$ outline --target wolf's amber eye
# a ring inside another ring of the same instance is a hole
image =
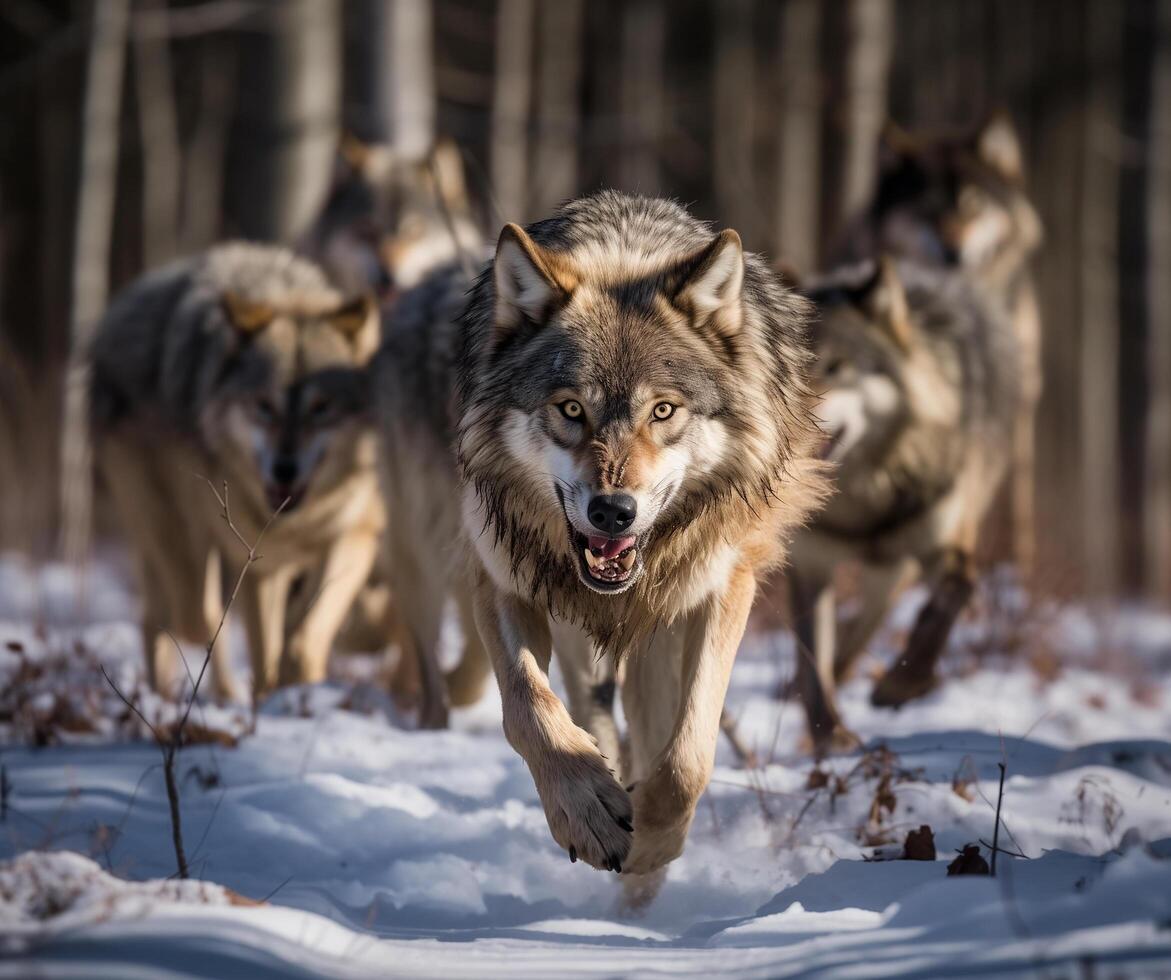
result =
[[[579,402],[575,400],[568,400],[559,404],[558,407],[562,414],[568,419],[579,422],[584,414],[583,408]]]
[[[656,404],[652,410],[653,418],[658,421],[666,420],[672,416],[676,410],[676,406],[669,402],[664,401]]]

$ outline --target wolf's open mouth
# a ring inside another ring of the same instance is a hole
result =
[[[632,575],[638,556],[637,540],[634,535],[614,538],[603,535],[586,535],[574,532],[575,544],[583,561],[583,566],[592,580],[606,586],[616,586],[626,582]]]

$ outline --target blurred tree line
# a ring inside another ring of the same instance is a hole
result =
[[[1032,193],[1047,230],[1037,267],[1045,321],[1045,393],[1040,417],[1037,532],[1042,583],[1055,591],[1171,598],[1171,0],[471,0],[5,0],[0,6],[0,510],[0,545],[43,554],[55,545],[61,417],[71,336],[85,336],[97,301],[146,268],[229,235],[293,242],[312,220],[329,187],[342,131],[420,156],[438,133],[457,140],[489,234],[504,220],[535,219],[565,197],[603,186],[671,195],[801,271],[814,270],[874,185],[879,131],[888,117],[908,128],[947,131],[973,126],[991,108],[1008,108],[1025,141]]]

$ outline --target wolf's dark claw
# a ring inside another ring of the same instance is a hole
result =
[[[621,866],[619,858],[615,856],[610,858],[609,863],[610,869],[616,873],[621,873]]]
[[[572,844],[569,848],[569,856],[571,863],[576,863],[578,858],[576,849]]]

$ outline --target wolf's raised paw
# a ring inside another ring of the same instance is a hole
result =
[[[620,872],[631,849],[633,807],[629,796],[617,782],[596,750],[584,745],[576,750],[559,752],[531,767],[552,835],[559,845],[568,852],[571,860],[579,859],[598,869]]]

